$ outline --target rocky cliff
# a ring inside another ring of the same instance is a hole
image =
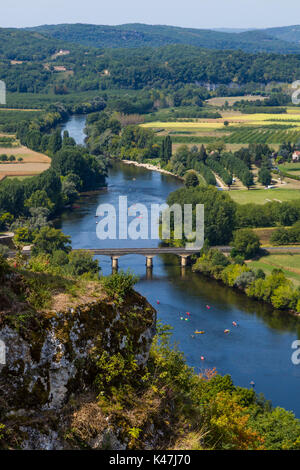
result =
[[[140,371],[146,365],[152,340],[155,333],[156,312],[143,297],[133,292],[121,305],[104,298],[97,298],[62,309],[37,312],[6,312],[0,315],[0,339],[5,345],[7,364],[0,366],[0,423],[5,424],[5,437],[0,440],[1,447],[29,449],[57,449],[70,448],[66,435],[72,426],[72,422],[78,420],[82,414],[88,417],[88,423],[96,422],[95,429],[91,433],[87,445],[92,448],[109,448],[126,449],[126,443],[119,439],[116,430],[103,415],[96,404],[94,382],[99,370],[96,364],[103,353],[107,353],[108,357],[119,354],[126,356],[127,350],[134,353],[135,362]]]

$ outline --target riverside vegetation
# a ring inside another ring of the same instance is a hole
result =
[[[107,278],[98,278],[97,263],[86,256],[70,260],[68,240],[64,240],[59,251],[54,240],[46,248],[39,245],[28,266],[22,258],[7,261],[0,255],[1,299],[1,317],[0,330],[3,337],[8,330],[14,338],[14,343],[30,347],[29,357],[35,370],[34,379],[26,375],[25,385],[21,386],[22,367],[17,372],[15,360],[21,365],[22,358],[10,359],[0,374],[0,386],[5,396],[9,388],[11,396],[0,402],[0,449],[32,448],[69,449],[106,448],[123,449],[299,449],[300,422],[292,414],[281,408],[274,408],[261,396],[257,396],[254,391],[234,386],[229,375],[222,377],[214,370],[205,370],[198,376],[186,365],[183,354],[171,345],[169,328],[158,325],[155,337],[155,318],[153,310],[146,301],[133,291],[135,279],[130,273],[121,272]],[[51,327],[60,347],[52,360],[48,349],[44,361],[56,361],[64,370],[63,361],[71,361],[69,367],[74,371],[68,377],[61,376],[60,393],[55,387],[54,376],[61,373],[53,366],[48,370],[47,362],[42,362],[41,349]],[[103,326],[106,318],[116,323],[109,343],[105,340]],[[150,328],[154,328],[151,335],[141,343],[137,339]],[[143,344],[144,360],[140,361],[139,350]],[[27,383],[32,392],[21,391]],[[74,309],[67,310],[70,300]],[[86,340],[92,347],[86,351]],[[117,310],[119,321],[113,320]],[[82,326],[76,331],[77,320]],[[65,391],[62,397],[62,385]]]

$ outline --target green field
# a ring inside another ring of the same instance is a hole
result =
[[[293,200],[300,199],[300,189],[254,189],[252,190],[243,190],[229,191],[229,194],[236,203],[243,204],[250,203],[263,204],[275,200],[283,202],[284,201],[289,201]]]
[[[24,175],[22,176],[6,176],[5,180],[6,179],[16,179],[21,180],[21,181],[25,179],[30,178],[33,176],[31,175]]]
[[[141,126],[153,128],[160,136],[161,132],[170,134],[174,143],[191,144],[206,144],[215,141],[221,140],[230,145],[239,144],[264,143],[277,146],[285,142],[297,143],[300,139],[300,112],[299,108],[289,108],[287,114],[243,114],[233,111],[221,112],[223,118],[211,119],[183,119],[163,120],[164,115],[161,111],[155,115],[158,119],[151,122],[146,122]],[[217,111],[217,108],[210,107],[211,111]],[[230,125],[224,126],[226,120]],[[201,112],[206,112],[204,107]]]
[[[270,274],[273,269],[282,269],[287,278],[291,280],[296,286],[300,285],[300,254],[277,254],[275,255],[270,255],[260,258],[260,260],[247,263],[247,267],[248,266],[254,269],[262,269],[266,274]]]
[[[300,176],[300,162],[296,162],[298,163],[284,163],[286,164],[279,165],[279,169],[284,172],[285,172],[298,176]]]

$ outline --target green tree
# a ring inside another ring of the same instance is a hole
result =
[[[240,255],[247,259],[254,257],[259,251],[260,247],[260,241],[258,235],[250,229],[240,229],[234,233],[232,256]]]
[[[33,255],[44,253],[51,254],[56,251],[59,250],[65,251],[67,253],[71,251],[71,242],[69,236],[64,235],[62,231],[48,226],[44,227],[38,232],[33,241]]]
[[[268,168],[264,167],[263,167],[259,170],[258,177],[258,181],[265,186],[267,186],[271,184],[272,178],[271,172]]]
[[[62,140],[61,135],[59,130],[56,131],[50,135],[48,145],[48,149],[51,154],[52,155],[53,155],[61,149],[62,145]]]
[[[50,213],[52,212],[54,208],[54,204],[50,199],[47,194],[45,190],[37,190],[25,201],[24,205],[28,208],[36,208],[41,207],[46,208],[49,212]]]
[[[185,176],[185,185],[187,188],[191,187],[195,187],[199,185],[199,180],[196,172],[194,171],[188,171]]]

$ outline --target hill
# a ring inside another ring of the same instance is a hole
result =
[[[40,61],[50,56],[65,46],[63,42],[45,35],[40,32],[32,32],[19,29],[9,28],[0,28],[0,57],[4,59],[24,61]],[[75,47],[71,45],[71,47]]]
[[[240,49],[247,52],[265,52],[288,53],[295,53],[300,51],[300,45],[276,36],[271,32],[262,30],[258,31],[229,32],[201,29],[184,28],[171,26],[138,24],[129,24],[113,26],[82,24],[62,24],[58,25],[44,25],[28,29],[62,41],[78,43],[88,46],[108,48],[118,48],[123,47],[130,48],[146,46],[155,47],[174,44],[186,44],[204,48],[225,50],[228,49]]]
[[[273,37],[275,37],[278,39],[292,43],[300,43],[300,25],[295,25],[293,26],[270,28],[264,31]]]

